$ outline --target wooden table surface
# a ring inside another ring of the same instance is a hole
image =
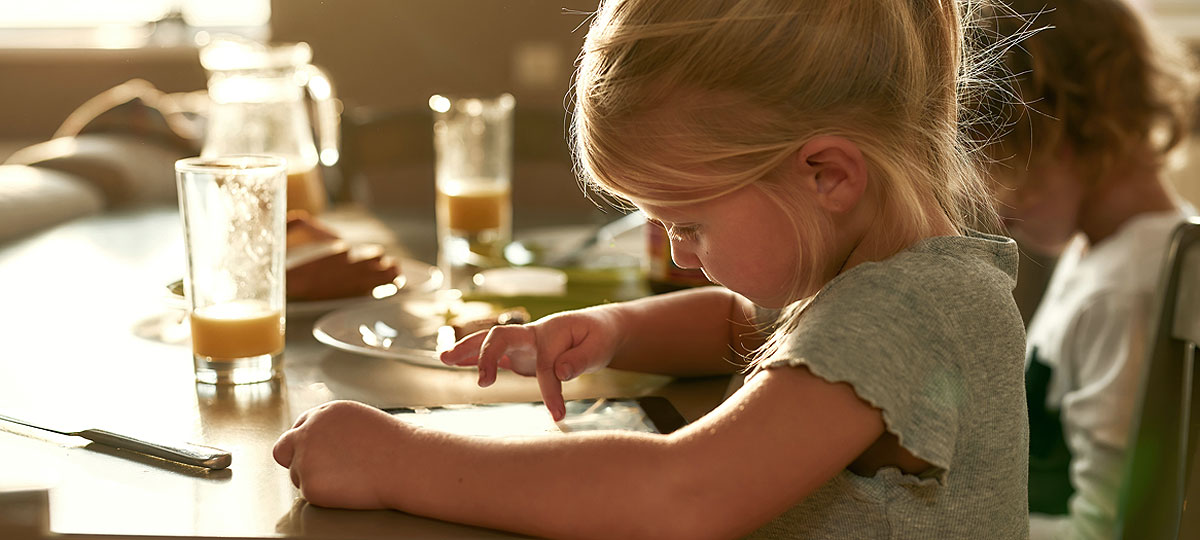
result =
[[[272,444],[303,410],[333,399],[353,399],[380,406],[539,400],[535,381],[505,372],[490,389],[477,388],[473,371],[430,368],[345,352],[317,342],[310,333],[316,316],[288,316],[284,378],[272,383],[227,387],[195,384],[183,315],[168,300],[164,286],[184,272],[184,250],[177,208],[151,208],[84,218],[0,247],[0,413],[71,430],[93,428],[215,446],[233,452],[233,465],[227,470],[207,471],[115,449],[81,439],[0,423],[0,539],[48,519],[50,536],[321,537],[419,537],[470,538],[507,537],[505,533],[450,524],[393,511],[346,511],[313,507],[300,499],[287,474],[271,457]],[[722,378],[677,380],[605,369],[564,386],[567,398],[666,395],[689,421],[715,407],[728,382]],[[379,223],[354,210],[341,217],[349,229],[380,232]],[[27,516],[19,503],[48,498],[48,516]],[[424,223],[412,223],[398,233],[427,237]]]

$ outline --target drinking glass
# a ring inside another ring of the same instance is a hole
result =
[[[191,335],[196,381],[213,384],[242,384],[271,380],[281,372],[285,330],[286,160],[275,156],[239,155],[208,158],[187,158],[175,163],[187,258],[184,288],[190,310]]]
[[[511,240],[512,207],[511,202],[512,112],[516,101],[509,93],[493,97],[459,97],[435,95],[428,101],[434,115],[434,143],[436,154],[436,216],[438,236],[438,264],[444,275],[446,288],[469,289],[474,275],[478,270],[506,265],[502,252]]]

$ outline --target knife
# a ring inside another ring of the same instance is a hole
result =
[[[63,435],[81,437],[102,444],[185,464],[216,470],[227,468],[231,463],[231,453],[212,447],[189,443],[165,444],[148,441],[99,429],[89,429],[81,431],[65,431],[53,429],[0,414],[0,420]]]
[[[637,211],[623,216],[596,228],[576,246],[560,255],[548,258],[543,264],[553,268],[559,268],[577,265],[590,250],[602,242],[608,242],[620,235],[646,223],[646,217],[642,212]]]

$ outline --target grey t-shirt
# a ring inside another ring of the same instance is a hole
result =
[[[868,478],[844,470],[811,495],[751,535],[755,538],[905,539],[1028,538],[1027,484],[1028,428],[1023,378],[1024,328],[1012,296],[1017,264],[1017,246],[1007,238],[972,233],[927,239],[885,261],[858,265],[835,278],[815,297],[803,313],[797,330],[787,338],[779,354],[756,369],[768,369],[802,365],[824,380],[850,383],[859,397],[880,409],[888,431],[896,435],[904,448],[934,467],[920,476],[906,474],[894,467],[884,467]]]

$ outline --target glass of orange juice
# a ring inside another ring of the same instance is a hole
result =
[[[512,116],[515,100],[509,93],[491,97],[461,97],[433,95],[428,102],[434,115],[434,145],[436,153],[436,215],[439,247],[438,262],[448,288],[464,289],[472,287],[472,278],[478,270],[507,265],[502,253],[511,240],[512,205],[511,200],[512,136]]]
[[[281,372],[284,343],[286,212],[287,163],[284,158],[261,155],[237,155],[187,159],[176,161],[176,175],[188,263],[183,285],[190,309],[191,338],[196,380],[212,384],[268,382]]]

